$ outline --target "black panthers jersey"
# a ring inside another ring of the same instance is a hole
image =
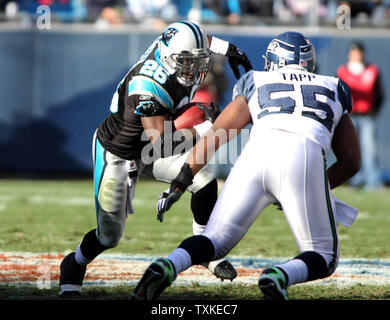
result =
[[[97,132],[98,138],[104,148],[114,154],[124,159],[128,160],[140,158],[142,148],[150,141],[142,141],[141,137],[143,132],[143,127],[141,121],[141,117],[147,117],[159,115],[171,115],[182,106],[190,102],[198,86],[184,86],[179,83],[175,75],[169,75],[162,66],[158,44],[161,38],[161,35],[152,44],[144,54],[129,71],[119,84],[116,92],[114,93],[110,109],[111,113],[100,125]]]

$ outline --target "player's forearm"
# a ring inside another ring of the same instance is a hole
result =
[[[194,175],[202,169],[210,160],[214,156],[215,152],[219,149],[219,147],[236,137],[240,130],[229,130],[221,128],[217,129],[214,126],[199,140],[191,151],[187,159],[187,163],[189,164],[192,171]]]
[[[214,132],[210,134],[203,137],[199,140],[191,151],[187,159],[187,163],[189,164],[193,174],[195,175],[198,172],[205,166],[215,153],[219,146],[219,139],[217,139]]]
[[[337,160],[328,170],[328,176],[331,189],[335,188],[344,183],[353,176],[360,170],[361,162],[361,155],[358,135],[353,123],[349,115],[345,114],[341,119],[337,127],[336,127],[332,141],[332,148]]]
[[[359,171],[360,167],[356,162],[350,163],[337,161],[337,162],[332,165],[327,171],[330,188],[333,189],[341,185],[351,178]]]

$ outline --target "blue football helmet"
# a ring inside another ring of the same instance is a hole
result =
[[[315,49],[310,40],[300,33],[296,32],[286,32],[279,35],[270,42],[267,48],[265,57],[264,55],[265,65],[264,69],[267,71],[273,71],[278,69],[287,65],[298,65],[313,73],[315,69],[316,59]]]

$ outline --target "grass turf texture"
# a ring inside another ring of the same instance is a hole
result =
[[[159,298],[159,300],[261,300],[265,298],[256,284],[251,285],[230,283],[222,286],[200,285],[196,282],[188,286],[176,286],[168,287]],[[355,285],[347,289],[338,287],[334,285],[326,286],[314,286],[302,284],[293,286],[288,289],[290,299],[299,300],[390,300],[390,290],[389,286],[365,285]],[[22,287],[5,285],[7,286],[0,286],[0,300],[62,300],[58,295],[58,287],[54,286],[50,289],[41,290],[36,287],[28,286]],[[128,286],[104,287],[93,286],[83,287],[83,296],[71,298],[75,300],[129,300],[135,286]]]
[[[72,181],[49,181],[3,180],[0,184],[0,251],[59,252],[74,251],[86,232],[96,227],[92,180]],[[192,216],[189,205],[190,196],[187,192],[177,204],[165,215],[163,224],[156,220],[155,206],[159,195],[169,185],[148,180],[141,180],[136,191],[136,199],[134,203],[135,214],[129,216],[124,234],[118,247],[111,249],[108,253],[120,253],[165,256],[186,237],[192,235]],[[349,228],[339,226],[340,250],[341,258],[390,258],[390,218],[388,211],[390,200],[390,190],[373,193],[366,193],[347,187],[341,187],[333,191],[336,196],[359,209],[360,213],[354,225]],[[275,206],[270,206],[258,218],[242,241],[232,250],[231,255],[240,256],[292,257],[298,254],[296,244],[282,212],[277,210]],[[290,296],[295,299],[389,299],[390,286],[356,286],[346,289],[329,286],[314,286],[298,285],[289,289]],[[161,299],[261,299],[262,295],[255,285],[198,286],[195,282],[192,287],[182,286],[168,288]],[[57,299],[57,289],[45,290],[29,287],[0,286],[0,299],[40,299]],[[113,288],[89,287],[84,290],[86,299],[127,299],[132,288],[118,287]]]

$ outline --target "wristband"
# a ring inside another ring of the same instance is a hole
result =
[[[187,187],[193,183],[193,180],[194,176],[188,163],[185,162],[176,178],[172,180],[169,192],[171,193],[176,191],[174,190],[179,187],[179,192],[183,193],[187,188]]]
[[[205,135],[205,134],[212,126],[213,125],[211,121],[207,120],[193,127],[196,131],[199,136],[202,137]]]
[[[210,51],[217,54],[226,55],[227,52],[229,47],[229,42],[218,38],[214,36],[213,35],[210,47]]]

